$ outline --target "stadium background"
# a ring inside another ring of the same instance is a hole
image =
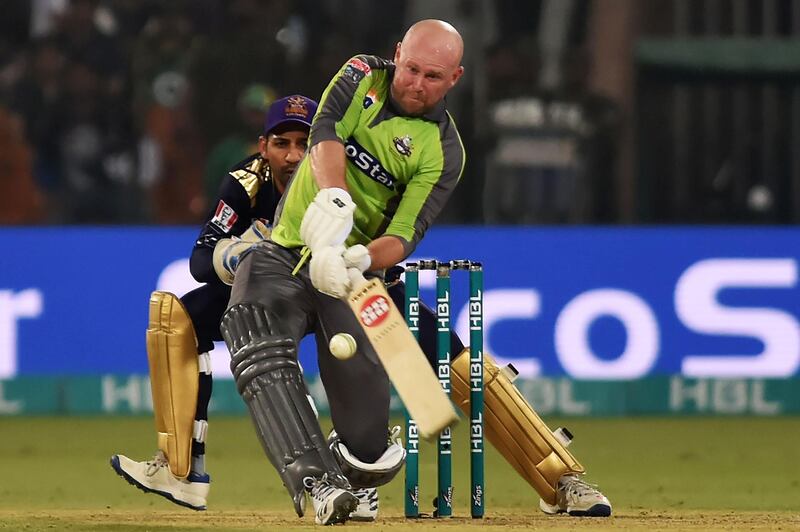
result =
[[[577,433],[576,452],[611,498],[624,526],[711,527],[707,514],[727,528],[799,526],[796,502],[787,497],[800,484],[796,445],[800,407],[800,313],[798,283],[800,196],[800,3],[795,0],[514,0],[362,1],[202,0],[166,2],[119,0],[4,0],[0,20],[0,273],[0,434],[0,463],[7,480],[0,483],[0,525],[130,530],[138,510],[157,510],[150,527],[187,518],[119,483],[103,463],[113,452],[153,452],[144,335],[148,293],[156,287],[182,293],[194,286],[185,263],[222,171],[252,150],[263,112],[273,96],[295,91],[318,98],[330,75],[352,54],[364,52],[387,56],[409,22],[430,16],[450,20],[466,37],[465,77],[448,99],[467,148],[468,163],[458,191],[414,257],[481,259],[486,265],[487,351],[522,370],[520,388],[554,427],[563,420]],[[216,483],[211,502],[224,512],[188,522],[191,529],[226,526],[225,512],[242,528],[275,525],[261,510],[294,524],[268,467],[248,481],[236,473],[263,460],[227,372],[225,347],[217,350],[209,452]],[[536,513],[534,498],[504,464],[494,462],[489,484],[488,524],[554,526]],[[316,380],[313,345],[305,343],[302,357],[314,394],[325,410],[324,391]],[[401,495],[390,492],[385,498],[387,521],[400,514]],[[29,471],[53,471],[58,480],[42,485]],[[636,463],[649,463],[653,473],[642,479]],[[432,280],[423,278],[423,297],[431,297]],[[697,475],[716,476],[715,484],[697,483]],[[82,486],[79,469],[97,479]],[[732,509],[745,512],[729,523]]]

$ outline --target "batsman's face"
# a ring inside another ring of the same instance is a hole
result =
[[[435,47],[421,43],[412,42],[404,44],[398,43],[395,54],[395,59],[396,68],[391,90],[393,98],[401,107],[404,112],[410,115],[417,116],[422,115],[434,108],[457,82],[463,73],[463,68],[447,54],[443,53]]]
[[[284,131],[270,132],[267,137],[259,136],[259,150],[263,158],[269,162],[272,176],[280,192],[283,193],[289,179],[306,153],[308,142],[308,128],[303,128]]]

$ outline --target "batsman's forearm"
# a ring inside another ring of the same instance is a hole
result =
[[[379,270],[388,268],[397,264],[405,258],[406,254],[405,248],[401,240],[394,236],[381,236],[370,243],[367,247],[370,253],[371,261],[370,270]]]
[[[314,145],[311,149],[309,153],[312,172],[315,178],[317,184],[320,189],[335,187],[347,190],[345,179],[345,170],[346,160],[344,146],[341,142],[333,140],[326,140]]]

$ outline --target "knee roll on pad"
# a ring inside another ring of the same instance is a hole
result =
[[[390,440],[389,445],[380,458],[373,463],[365,463],[353,455],[335,431],[332,431],[328,438],[329,445],[341,469],[353,488],[373,488],[389,483],[405,464],[406,452],[400,440]]]
[[[247,405],[259,439],[267,456],[280,475],[294,503],[296,512],[300,517],[304,514],[305,490],[317,479],[327,474],[328,480],[340,487],[349,488],[349,484],[328,447],[308,398],[308,393],[298,361],[295,341],[290,337],[273,334],[273,318],[262,306],[253,304],[237,304],[230,308],[222,319],[221,332],[231,354],[231,369],[239,392]]]

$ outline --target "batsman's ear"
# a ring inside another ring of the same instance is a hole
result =
[[[464,72],[464,67],[460,65],[460,66],[455,69],[453,75],[452,79],[451,86],[452,87],[456,84]]]

